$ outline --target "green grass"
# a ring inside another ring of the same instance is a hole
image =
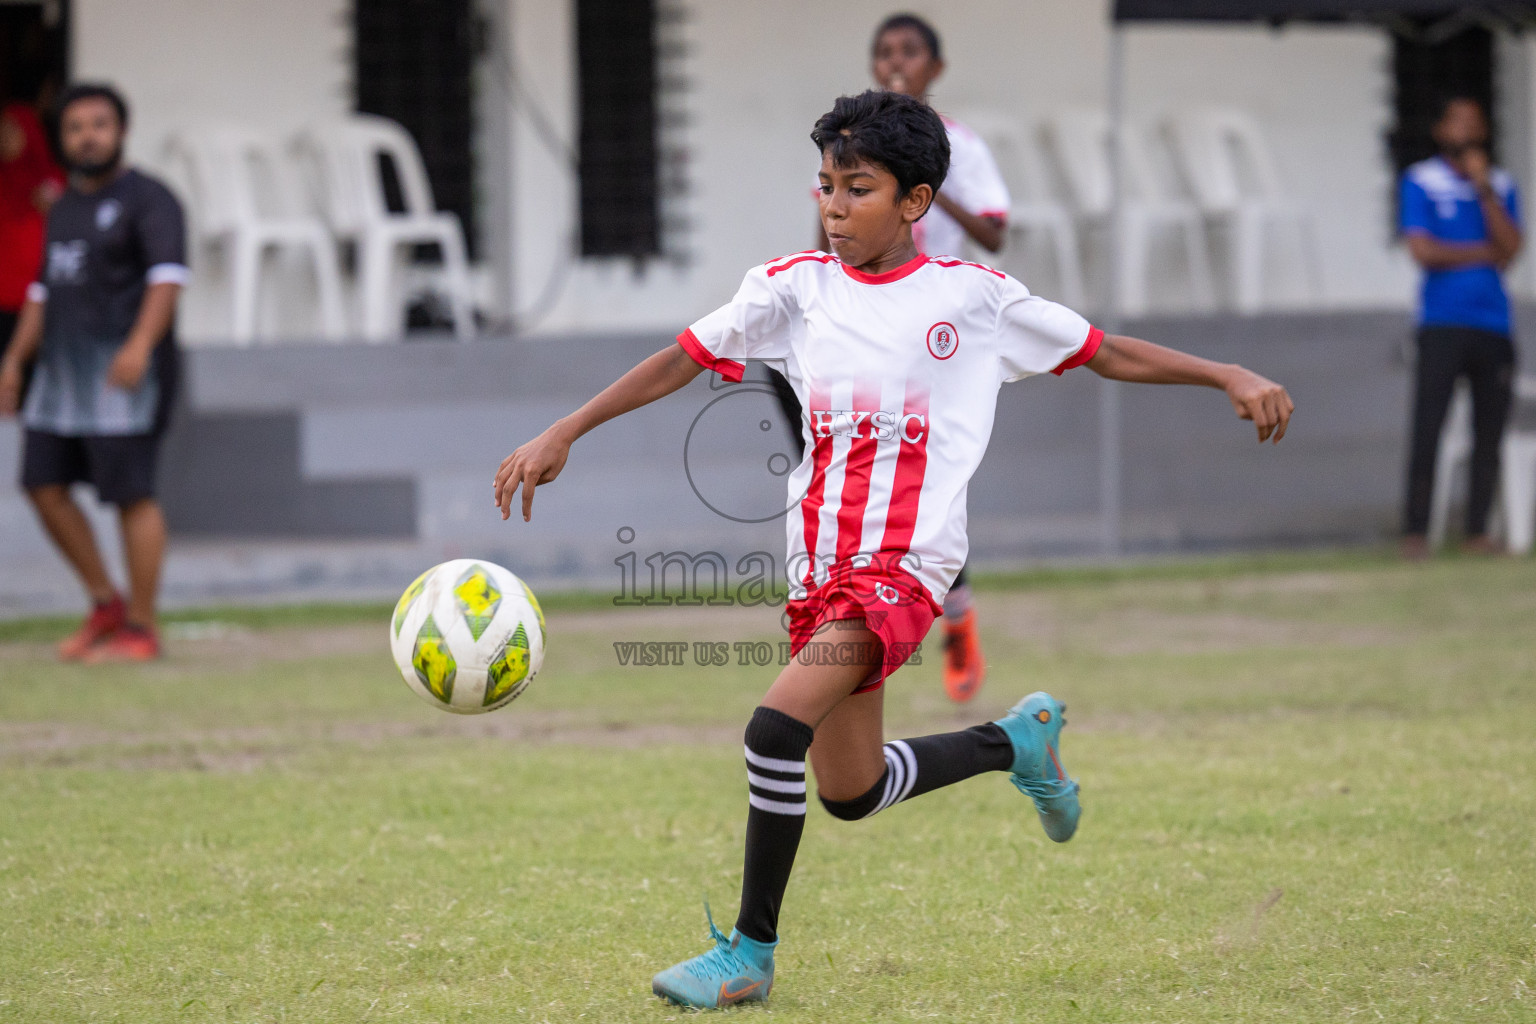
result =
[[[256,629],[270,629],[287,626],[331,626],[383,621],[392,613],[394,602],[328,602],[272,605],[236,605],[173,609],[162,615],[164,622],[174,624],[203,624],[212,623]],[[0,643],[35,642],[59,639],[78,624],[80,615],[49,615],[0,619]],[[586,591],[554,592],[541,596],[540,603],[546,612],[608,609],[612,607],[612,595]]]
[[[993,676],[977,707],[957,715],[940,697],[933,657],[891,680],[887,709],[892,734],[934,731],[996,714],[1019,693],[1044,685],[1069,701],[1066,762],[1085,784],[1082,833],[1061,848],[1045,840],[1022,798],[1000,777],[974,780],[851,826],[813,811],[785,910],[777,987],[769,1006],[736,1012],[784,1021],[1279,1022],[1536,1020],[1536,574],[1531,563],[1451,561],[1416,567],[1355,556],[1110,570],[989,581],[981,603]],[[328,617],[340,649],[307,657],[309,611],[262,619],[204,615],[244,629],[230,637],[174,636],[170,660],[151,668],[90,671],[51,663],[43,624],[0,649],[0,1021],[659,1021],[681,1017],[648,996],[649,974],[704,948],[700,897],[709,895],[723,924],[734,915],[744,811],[738,734],[771,669],[618,669],[610,642],[629,638],[749,639],[740,621],[590,613],[551,614],[552,653],[536,685],[511,709],[468,721],[433,712],[408,692],[368,630],[383,614]]]
[[[975,588],[990,591],[1031,590],[1139,580],[1216,580],[1246,575],[1301,571],[1312,568],[1336,570],[1343,566],[1381,566],[1393,557],[1387,549],[1352,549],[1348,551],[1281,551],[1171,560],[1155,559],[1107,564],[1045,565],[1016,571],[973,574]],[[241,627],[267,629],[285,626],[341,625],[379,621],[390,614],[394,605],[383,602],[328,602],[268,605],[228,605],[172,609],[163,615],[164,622],[184,624],[216,623]],[[79,615],[50,615],[0,618],[0,643],[37,642],[59,638],[77,625]],[[590,590],[544,592],[538,599],[546,612],[611,610],[614,605],[614,594]]]

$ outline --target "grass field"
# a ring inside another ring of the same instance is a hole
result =
[[[853,825],[813,810],[784,914],[778,983],[769,1005],[734,1012],[782,1021],[1295,1022],[1536,1021],[1536,565],[1455,560],[1423,566],[1315,557],[1289,563],[1213,563],[1122,573],[1071,573],[998,580],[981,598],[992,679],[975,707],[959,714],[939,694],[936,652],[891,680],[887,713],[892,736],[943,730],[994,716],[1020,694],[1043,686],[1069,702],[1066,765],[1082,779],[1086,814],[1078,838],[1057,848],[1003,776],[977,779]],[[739,735],[771,669],[618,667],[614,641],[772,639],[777,617],[760,611],[603,610],[572,605],[551,614],[546,672],[517,704],[489,716],[461,720],[427,708],[400,683],[384,649],[382,614],[327,610],[183,616],[171,626],[168,660],[151,668],[88,671],[51,662],[43,623],[0,631],[0,1021],[660,1021],[685,1016],[649,996],[650,974],[704,948],[703,896],[726,927],[734,917],[745,806]]]

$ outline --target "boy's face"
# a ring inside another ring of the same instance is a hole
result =
[[[819,179],[820,185],[819,208],[822,224],[833,252],[846,266],[861,267],[891,254],[911,243],[911,226],[926,210],[932,198],[932,188],[926,184],[920,184],[904,197],[897,199],[898,183],[894,176],[882,166],[862,159],[850,167],[835,166],[829,153],[824,152]]]
[[[930,85],[944,71],[944,63],[934,58],[923,37],[917,30],[906,26],[891,29],[881,34],[875,42],[872,60],[872,74],[880,88],[922,99],[926,96]]]

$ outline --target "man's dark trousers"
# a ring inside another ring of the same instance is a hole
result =
[[[1424,535],[1428,529],[1440,435],[1458,377],[1466,376],[1471,384],[1474,440],[1466,529],[1467,537],[1484,536],[1498,475],[1501,442],[1510,407],[1516,352],[1509,336],[1468,327],[1425,326],[1417,333],[1417,361],[1405,524],[1408,535]]]

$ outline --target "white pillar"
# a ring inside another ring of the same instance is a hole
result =
[[[1500,162],[1515,178],[1521,194],[1523,212],[1528,209],[1536,188],[1536,37],[1529,33],[1499,33],[1495,43],[1495,110],[1491,113],[1497,125],[1500,142]],[[1528,300],[1536,299],[1536,260],[1529,256],[1529,245],[1506,276],[1507,286],[1515,297]]]

